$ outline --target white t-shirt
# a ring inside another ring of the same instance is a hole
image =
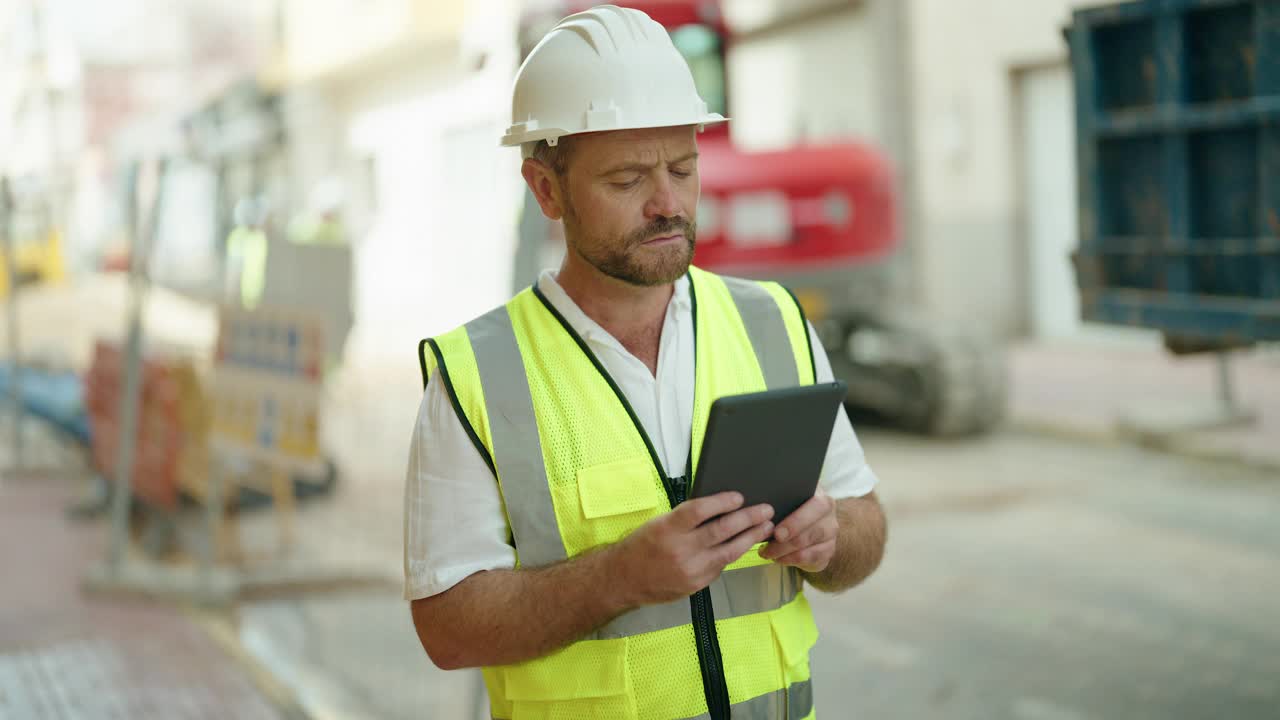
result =
[[[427,597],[446,591],[476,571],[515,568],[515,554],[497,482],[456,416],[437,369],[431,376],[421,402],[410,450],[405,493],[404,534],[405,597],[409,600]],[[656,376],[602,327],[585,315],[559,286],[552,271],[544,271],[538,281],[538,288],[588,345],[629,401],[671,477],[683,474],[690,446],[694,393],[694,331],[687,277],[678,280],[663,323]],[[833,498],[858,497],[871,493],[878,480],[868,465],[844,408],[839,410],[821,477],[821,485]],[[811,327],[817,382],[831,382],[833,369]]]

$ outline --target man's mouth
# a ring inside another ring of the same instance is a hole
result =
[[[683,233],[676,233],[672,234],[655,237],[644,242],[643,245],[649,246],[665,244],[672,242],[680,241],[684,239]]]

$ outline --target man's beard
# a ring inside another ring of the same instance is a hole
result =
[[[696,243],[696,225],[683,218],[661,217],[644,227],[628,233],[621,241],[600,243],[571,243],[571,250],[607,276],[635,286],[651,287],[672,283],[687,272],[695,251]],[[653,248],[644,248],[643,244],[648,240],[677,233],[683,233],[686,243],[672,243]]]

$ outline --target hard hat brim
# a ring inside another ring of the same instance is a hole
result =
[[[543,128],[521,132],[512,128],[501,138],[500,145],[504,147],[516,147],[531,142],[558,140],[562,137],[591,133],[675,127],[690,125],[697,126],[700,133],[704,126],[726,122],[731,119],[716,113],[711,113],[695,121],[652,124],[623,125],[618,127],[590,128],[571,130],[560,128]]]

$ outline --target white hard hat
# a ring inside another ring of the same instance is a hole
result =
[[[239,199],[236,204],[233,213],[236,225],[254,227],[262,225],[265,221],[269,211],[268,201],[265,196],[246,196]]]
[[[640,10],[603,5],[564,18],[534,47],[518,71],[513,88],[512,122],[501,142],[505,147],[545,140],[553,146],[563,136],[587,132],[717,123],[727,120],[724,116],[708,111],[708,106],[698,93],[688,64],[673,44],[665,29]]]

